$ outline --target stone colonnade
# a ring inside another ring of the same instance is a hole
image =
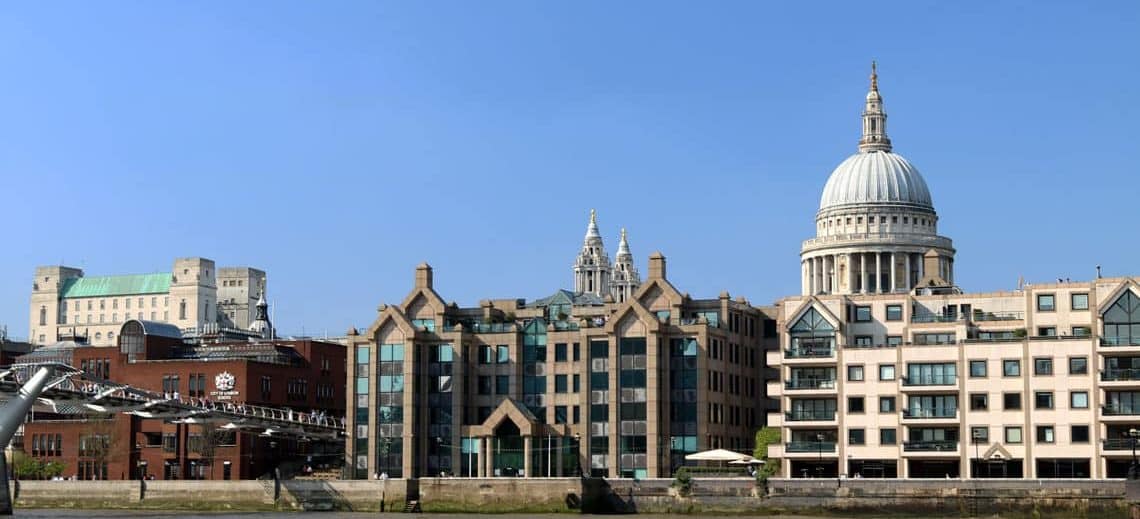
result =
[[[923,276],[923,253],[917,252],[872,251],[821,255],[804,259],[801,265],[806,276],[805,283],[809,294],[856,293],[892,293],[900,290],[909,291]]]

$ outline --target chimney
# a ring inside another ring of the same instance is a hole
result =
[[[666,257],[660,252],[659,251],[652,253],[649,257],[649,268],[648,279],[666,279]]]
[[[415,288],[426,288],[431,289],[433,284],[433,274],[432,267],[426,262],[421,264],[416,268],[415,283]]]

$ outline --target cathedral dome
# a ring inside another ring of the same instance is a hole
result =
[[[858,152],[845,160],[833,171],[824,188],[820,203],[820,211],[851,205],[874,204],[902,205],[933,211],[932,199],[926,183],[916,167],[900,155],[887,151]]]

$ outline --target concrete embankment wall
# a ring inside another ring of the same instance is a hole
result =
[[[875,512],[881,514],[917,512],[934,516],[1028,516],[1036,510],[1042,517],[1127,517],[1125,483],[1121,480],[998,480],[976,481],[940,480],[770,480],[766,489],[749,479],[694,479],[688,493],[678,491],[671,479],[629,480],[579,480],[575,478],[529,479],[430,479],[419,480],[357,481],[283,481],[277,489],[271,481],[21,481],[13,486],[16,507],[129,508],[220,510],[325,509],[360,511],[402,511],[407,496],[419,497],[424,511],[543,512],[570,512],[602,506],[625,512],[765,513],[781,512],[806,514]]]

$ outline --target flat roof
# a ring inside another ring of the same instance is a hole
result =
[[[61,293],[61,298],[106,297],[113,296],[168,293],[172,277],[170,273],[154,273],[152,274],[142,274],[103,276],[72,278],[65,280]]]

